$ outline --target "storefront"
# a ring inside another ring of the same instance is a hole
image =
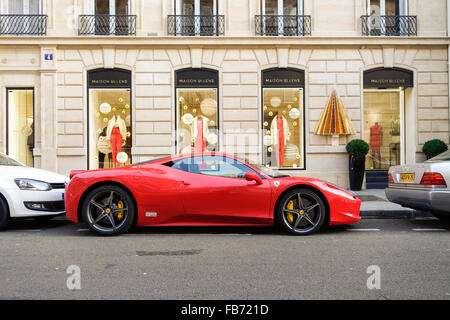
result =
[[[369,143],[370,150],[366,164],[366,170],[388,170],[390,166],[405,164],[405,90],[413,86],[413,72],[406,70],[395,68],[380,68],[367,71],[364,74],[364,140]]]
[[[304,115],[304,88],[305,80],[304,71],[290,68],[284,69],[275,68],[262,71],[262,119],[263,141],[262,145],[263,165],[270,167],[282,169],[305,169],[305,147],[304,138],[305,134],[304,129],[305,124]]]
[[[109,168],[114,168],[130,164],[132,163],[131,153],[132,141],[131,112],[131,72],[126,70],[116,69],[99,69],[88,72],[88,117],[89,121],[88,132],[88,147],[89,151],[88,164],[88,169]]]
[[[7,90],[7,154],[13,158],[28,166],[34,167],[33,149],[35,144],[34,123],[34,88],[12,88]]]
[[[218,151],[219,139],[219,117],[218,108],[219,88],[218,90],[219,78],[218,71],[207,69],[193,69],[192,68],[175,71],[176,103],[176,122],[177,134],[176,147],[177,153],[186,153],[197,152]]]

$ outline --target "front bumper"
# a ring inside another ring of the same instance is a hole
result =
[[[63,204],[64,198],[64,189],[53,189],[49,191],[26,191],[22,190],[18,191],[8,192],[7,199],[10,210],[10,216],[13,218],[18,217],[32,217],[37,216],[58,215],[63,214],[65,211]],[[29,204],[43,204],[44,209],[39,210]]]
[[[396,203],[409,208],[426,211],[433,211],[450,215],[450,190],[424,189],[418,189],[394,187],[390,187],[384,190],[389,201]]]

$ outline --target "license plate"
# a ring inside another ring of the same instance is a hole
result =
[[[401,174],[400,177],[400,182],[414,182],[415,178],[415,174]]]

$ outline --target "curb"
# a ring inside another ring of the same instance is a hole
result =
[[[360,216],[363,218],[396,218],[396,219],[400,218],[404,219],[423,218],[427,218],[434,217],[432,214],[425,212],[414,210],[365,210],[360,212]]]

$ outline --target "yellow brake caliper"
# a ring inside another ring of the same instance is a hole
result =
[[[288,222],[292,224],[294,220],[294,217],[292,213],[290,212],[287,213],[287,218]],[[290,210],[294,210],[294,203],[292,199],[287,205],[286,209]]]
[[[117,217],[119,221],[123,219],[124,215],[124,211],[119,211]],[[119,201],[118,203],[118,207],[119,209],[124,208],[124,205],[122,201]]]

